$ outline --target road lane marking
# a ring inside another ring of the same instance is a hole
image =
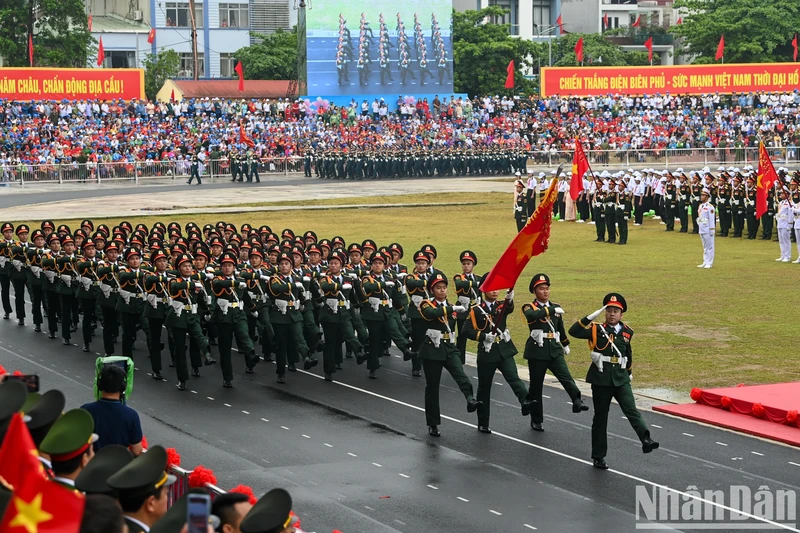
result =
[[[502,513],[499,512],[495,510],[491,510],[490,508],[489,512],[498,516],[502,516]]]
[[[307,439],[310,439],[311,437],[305,434],[302,434],[301,436]]]
[[[231,405],[226,403],[223,404],[223,405],[229,408],[231,407]]]
[[[457,496],[457,499],[463,502],[464,502],[468,503],[469,501],[469,500],[459,496],[458,498]]]
[[[357,455],[350,452],[349,452],[346,454],[352,457],[357,457]]]
[[[800,467],[800,464],[790,461],[789,460],[789,464]]]
[[[374,462],[371,464],[377,467],[382,467],[382,465]]]
[[[334,446],[328,443],[324,443],[325,446],[330,448],[334,448],[332,447]]]
[[[435,485],[428,484],[427,487],[432,489],[434,490],[438,490],[438,487],[434,486]]]
[[[214,401],[214,398],[209,396],[209,397],[206,398],[209,400]]]
[[[404,478],[408,479],[411,477],[407,475],[402,473],[399,473],[400,476]]]
[[[735,512],[742,516],[773,526],[775,529],[792,530],[797,531],[793,527],[742,511],[715,501],[710,500],[638,476],[614,469],[608,469],[607,473],[623,477],[632,481],[645,484],[655,488],[671,492],[688,499],[692,499],[710,506],[730,512]],[[501,438],[569,460],[589,466],[593,464],[589,461],[566,453],[495,431],[493,433],[496,437]],[[424,408],[343,382],[335,381],[336,385],[352,390],[424,413]],[[468,422],[446,415],[440,415],[444,419],[467,427],[474,428],[474,422]],[[303,374],[322,380],[323,376],[314,374],[304,370],[298,369]],[[790,464],[800,467],[800,464],[790,462]]]
[[[651,424],[651,426],[659,429],[663,429],[661,428],[663,427],[655,424]]]
[[[533,530],[537,530],[537,528],[526,523],[522,525],[529,529]]]
[[[728,444],[717,441],[716,444],[727,447],[728,445]]]
[[[189,391],[194,394],[197,394],[197,391],[193,390]]]
[[[752,451],[751,450],[751,454],[753,454],[759,456],[764,456],[764,454],[758,452]]]
[[[690,437],[694,437],[694,435],[689,433],[683,432],[685,433],[681,433],[684,435]]]
[[[260,419],[264,422],[269,422],[269,420],[264,418],[262,418]]]
[[[280,426],[281,428],[285,430],[289,430],[289,428],[285,426]]]
[[[242,413],[248,415],[250,415],[250,412],[243,410],[242,409]]]

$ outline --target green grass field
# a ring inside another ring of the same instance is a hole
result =
[[[800,328],[793,303],[800,266],[774,262],[779,253],[777,243],[717,238],[714,269],[695,268],[703,260],[700,239],[695,235],[665,233],[657,221],[645,219],[645,226],[631,228],[627,247],[594,242],[594,225],[553,222],[549,251],[531,260],[516,288],[517,307],[532,297],[527,290],[532,275],[545,271],[552,279],[552,300],[565,308],[567,325],[600,307],[603,295],[614,290],[626,296],[630,309],[623,319],[635,330],[633,344],[635,388],[668,388],[684,392],[695,386],[725,386],[800,380],[797,351]],[[200,214],[188,216],[150,216],[128,219],[131,223],[163,221],[214,223],[221,219],[234,224],[269,224],[276,233],[287,226],[297,232],[313,229],[320,238],[341,235],[348,242],[372,237],[380,246],[399,241],[406,251],[406,265],[414,251],[424,243],[434,243],[440,255],[435,265],[451,276],[461,271],[457,255],[467,248],[479,255],[478,273],[487,272],[515,235],[510,196],[501,193],[487,194],[456,193],[371,198],[369,202],[480,202],[469,206],[370,209],[296,210],[233,214]],[[589,364],[588,347],[576,341],[568,360],[574,376],[583,379]],[[511,321],[511,331],[521,351],[528,332],[519,313]],[[331,204],[354,203],[360,199],[336,199]],[[77,221],[62,221],[76,229]],[[121,219],[108,219],[103,221],[112,225]]]

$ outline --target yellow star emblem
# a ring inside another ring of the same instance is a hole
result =
[[[541,230],[532,234],[520,233],[519,239],[516,244],[518,248],[517,257],[517,262],[520,263],[529,260],[532,256],[532,249],[541,234]]]
[[[39,524],[52,520],[53,516],[42,509],[42,501],[43,495],[39,492],[31,502],[26,502],[18,497],[14,497],[14,504],[17,511],[16,515],[9,524],[10,528],[19,527],[23,527],[29,533],[38,533]]]

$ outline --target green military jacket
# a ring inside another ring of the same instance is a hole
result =
[[[461,274],[454,275],[453,281],[455,286],[458,303],[466,308],[466,310],[458,314],[458,319],[463,320],[467,318],[470,308],[478,303],[480,291],[480,286],[482,282],[482,277],[474,274],[467,275]]]
[[[28,273],[28,262],[26,253],[29,248],[34,247],[29,243],[17,242],[11,248],[10,259],[9,261],[11,265],[9,272],[11,280],[23,280],[27,281]]]
[[[361,304],[361,317],[363,320],[378,321],[387,319],[391,313],[397,297],[396,294],[399,291],[397,281],[385,274],[380,277],[369,275],[365,276],[361,281],[361,286],[362,296],[367,300]]]
[[[204,297],[202,292],[196,289],[196,284],[203,283],[199,280],[187,279],[180,277],[168,280],[166,287],[171,299],[170,305],[165,316],[165,326],[168,328],[189,329],[189,325],[200,321],[199,311]]]
[[[46,279],[42,269],[42,261],[44,254],[44,249],[33,247],[28,248],[25,252],[29,266],[27,270],[27,282],[29,286],[43,286]]]
[[[353,280],[347,277],[342,275],[335,277],[331,275],[326,275],[319,280],[319,284],[323,302],[320,312],[319,318],[320,322],[341,324],[352,320],[350,310],[356,288],[353,284]]]
[[[120,265],[116,263],[105,263],[97,267],[97,273],[100,280],[100,288],[101,296],[97,299],[102,307],[116,309],[119,299],[119,286],[115,278],[120,270]]]
[[[302,280],[293,275],[287,276],[276,274],[269,280],[269,290],[274,300],[275,306],[271,308],[270,315],[270,322],[273,324],[289,324],[303,321],[301,307],[304,301],[304,294],[305,290],[302,284]],[[300,287],[296,286],[299,282]]]
[[[419,353],[419,359],[423,359],[439,361],[445,361],[452,356],[460,357],[456,342],[455,335],[456,323],[455,312],[451,304],[447,303],[441,304],[433,300],[422,300],[419,310],[427,328],[426,336]],[[438,345],[432,336],[441,334]]]
[[[40,262],[41,260],[42,271],[41,275],[43,282],[43,289],[50,292],[57,292],[60,282],[57,267],[57,254],[48,250],[41,257]]]
[[[76,266],[79,258],[74,254],[70,256],[63,254],[56,257],[56,270],[58,278],[58,282],[56,291],[58,294],[75,296],[77,292],[79,283],[77,275]]]
[[[135,271],[129,268],[121,268],[117,276],[120,283],[119,292],[119,298],[117,302],[116,310],[119,312],[139,315],[143,313],[145,302],[144,280],[149,273],[141,267]]]
[[[169,273],[165,271],[164,273],[152,272],[146,274],[144,282],[144,286],[146,293],[145,299],[144,316],[147,318],[159,319],[164,320],[171,307],[170,300],[169,289],[168,285],[171,277]]]
[[[11,261],[11,248],[14,244],[14,241],[8,241],[2,240],[0,243],[0,276],[10,276],[10,269],[12,268]]]
[[[218,324],[232,324],[241,319],[245,319],[244,298],[247,289],[240,287],[240,283],[246,283],[243,279],[234,276],[230,278],[225,276],[220,275],[211,280],[214,304],[211,314],[211,321]]]
[[[602,372],[597,362],[592,363],[587,373],[586,381],[594,385],[619,387],[629,383],[632,365],[632,357],[631,340],[634,332],[628,325],[619,322],[619,331],[606,324],[593,323],[588,317],[584,317],[570,327],[569,334],[575,338],[586,339],[593,354],[593,361],[598,357],[602,357]]]
[[[76,268],[78,275],[78,288],[77,297],[81,299],[96,299],[100,294],[99,279],[96,273],[98,266],[98,261],[95,259],[80,258],[76,264]]]
[[[524,355],[524,359],[547,360],[564,356],[564,347],[569,345],[569,340],[566,335],[562,317],[555,314],[554,310],[558,305],[551,302],[544,305],[536,301],[522,305],[522,312],[529,329],[530,334],[526,343]]]
[[[262,266],[257,269],[249,268],[241,271],[239,275],[241,279],[245,280],[247,284],[247,290],[245,296],[245,307],[248,312],[269,312],[269,308],[272,304],[269,295],[268,282],[273,273]]]
[[[497,301],[490,305],[484,300],[470,309],[461,334],[473,340],[478,341],[478,347],[477,360],[478,364],[485,363],[496,363],[515,356],[518,352],[508,333],[504,333],[507,329],[507,318],[514,310],[513,301]],[[496,333],[497,337],[488,352],[484,343],[488,332]]]
[[[419,306],[423,300],[428,299],[429,295],[426,290],[426,286],[428,277],[428,273],[420,274],[416,272],[408,274],[404,280],[407,294],[410,301],[407,308],[407,315],[409,319],[417,319],[422,320],[423,318],[419,310]]]

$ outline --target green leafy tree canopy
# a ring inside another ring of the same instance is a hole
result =
[[[268,35],[257,34],[251,32],[251,35],[259,39],[264,39],[259,43],[241,48],[235,53],[235,58],[243,63],[244,74],[246,79],[264,80],[290,80],[296,78],[298,50],[297,27],[288,32],[280,30]]]
[[[694,57],[693,62],[699,64],[713,62],[721,35],[725,37],[725,63],[742,63],[784,62],[792,59],[791,40],[800,26],[800,1],[754,0],[676,0],[674,7],[684,13],[682,23],[672,28],[673,34],[682,37],[685,47],[684,52]]]
[[[147,54],[143,61],[145,72],[145,92],[148,99],[155,100],[157,92],[161,89],[166,80],[177,76],[180,69],[180,58],[177,52],[171,49],[164,49],[155,54]]]

